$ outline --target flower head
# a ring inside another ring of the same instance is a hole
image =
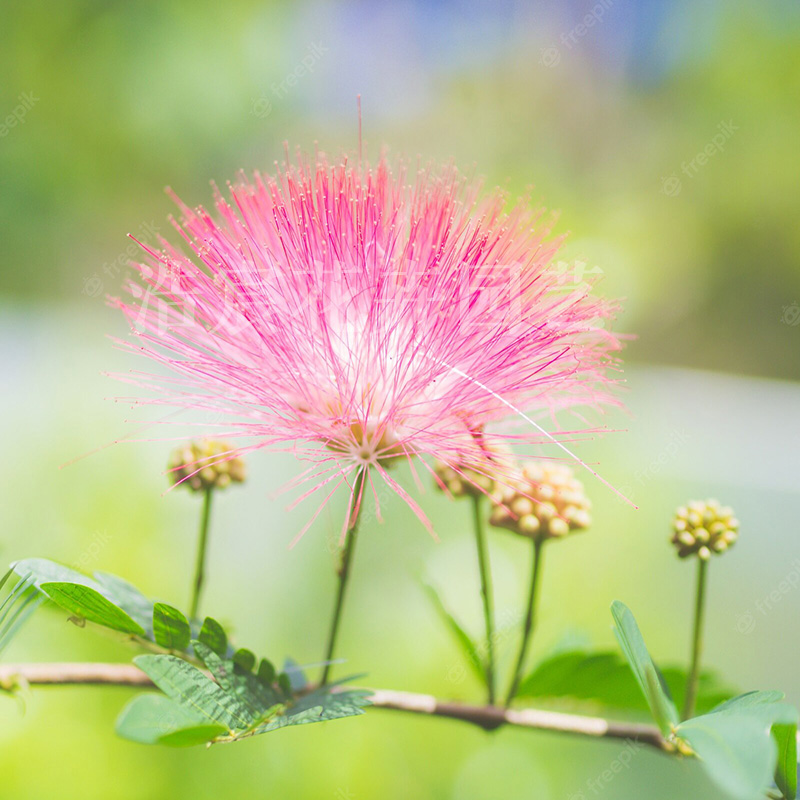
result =
[[[585,494],[581,483],[577,480],[569,467],[559,462],[529,462],[521,466],[517,479],[497,484],[492,495],[493,506],[489,524],[507,529],[532,539],[560,538],[571,532],[583,530],[589,527],[591,503]]]
[[[497,191],[481,199],[480,185],[463,178],[454,168],[408,170],[383,158],[374,166],[318,158],[312,163],[288,164],[273,176],[239,177],[228,202],[216,191],[216,215],[178,203],[183,220],[174,223],[186,247],[182,250],[163,239],[137,267],[139,279],[129,284],[133,301],[113,300],[128,316],[136,337],[128,346],[165,366],[170,374],[127,378],[157,391],[157,397],[144,401],[203,412],[225,419],[231,435],[251,438],[239,451],[281,445],[314,463],[302,476],[329,497],[342,482],[352,486],[359,471],[384,478],[424,519],[416,504],[386,469],[395,461],[428,454],[446,465],[480,461],[487,443],[535,444],[554,440],[522,410],[551,415],[569,407],[613,402],[610,372],[620,341],[605,328],[615,306],[591,296],[585,283],[577,286],[552,264],[560,241],[548,240],[549,222],[523,202],[506,210],[507,198]],[[514,412],[531,425],[521,432],[485,430]]]
[[[246,472],[244,460],[235,455],[235,451],[228,443],[208,438],[193,441],[174,450],[169,461],[169,475],[171,483],[175,485],[184,485],[193,491],[202,491],[213,488],[220,489],[228,487],[232,483],[240,483],[245,480]]]
[[[700,559],[707,560],[712,553],[721,554],[734,544],[738,536],[739,523],[730,507],[722,506],[715,498],[704,501],[693,501],[677,509],[673,521],[673,533],[671,541],[675,546],[680,558],[685,558],[696,554]]]
[[[509,475],[514,463],[511,452],[504,448],[500,449],[483,441],[480,461],[471,461],[463,459],[447,464],[438,460],[434,465],[435,486],[455,498],[488,496],[494,487],[498,477]],[[477,437],[483,437],[483,431],[478,431],[473,434]]]

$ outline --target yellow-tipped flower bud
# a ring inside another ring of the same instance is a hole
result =
[[[465,459],[450,466],[438,461],[434,466],[434,472],[443,485],[437,484],[438,488],[447,490],[454,497],[481,497],[489,495],[494,488],[496,479],[509,471],[511,460],[509,454],[494,448],[485,447],[485,458],[479,462],[474,459]]]
[[[242,483],[246,477],[245,463],[241,457],[228,455],[234,449],[226,442],[210,439],[202,439],[193,441],[175,450],[171,455],[168,466],[171,483],[188,487],[191,491],[204,491],[211,488],[222,489],[234,483]]]
[[[737,539],[739,522],[734,516],[731,508],[722,506],[714,498],[706,501],[693,501],[685,506],[677,507],[673,521],[673,535],[670,541],[676,546],[679,557],[684,558],[695,555],[704,560],[708,560],[713,553],[720,554],[726,551]]]
[[[493,506],[490,517],[490,524],[507,529],[532,539],[562,538],[570,533],[588,528],[591,522],[590,511],[591,505],[584,493],[583,486],[568,466],[554,462],[526,462],[517,472],[517,478],[496,483],[492,495]]]

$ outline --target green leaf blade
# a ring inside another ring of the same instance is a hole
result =
[[[797,759],[796,740],[798,713],[795,708],[781,701],[784,694],[774,691],[759,691],[746,693],[723,703],[707,714],[681,723],[676,729],[676,734],[688,743],[704,763],[711,778],[736,797],[751,797],[764,790],[774,775],[775,781],[784,797],[793,800],[797,790]],[[730,784],[735,780],[738,784],[740,795]]]
[[[611,608],[615,623],[615,635],[647,701],[652,715],[663,735],[668,737],[673,727],[679,723],[679,716],[676,708],[669,696],[668,691],[647,649],[640,631],[631,611],[622,602],[614,601]]]
[[[198,636],[198,640],[220,656],[226,656],[228,645],[227,635],[220,623],[211,617],[206,617],[202,625],[200,632]]]
[[[689,744],[700,759],[708,775],[719,787],[738,800],[752,800],[765,790],[771,781],[777,759],[777,746],[768,736],[764,736],[763,726],[757,719],[746,716],[722,715],[710,713],[681,723],[677,729],[678,736]]]
[[[102,594],[100,585],[85,575],[75,570],[47,559],[37,558],[28,558],[16,562],[12,565],[15,572],[21,577],[31,576],[38,589],[45,583],[73,583],[90,587]]]
[[[241,669],[247,672],[251,672],[256,664],[256,655],[251,651],[244,648],[240,648],[233,653],[233,662]]]
[[[162,744],[170,746],[183,747],[206,743],[228,733],[228,729],[223,725],[210,723],[202,716],[195,713],[164,695],[149,693],[135,697],[127,704],[117,719],[116,728],[117,734],[129,740],[143,744]]]
[[[33,584],[32,578],[29,576],[23,579],[19,580],[6,599],[0,605],[0,652],[4,649],[30,617],[41,605],[47,599]],[[12,574],[13,570],[4,577],[0,585],[0,589]]]
[[[423,586],[428,595],[435,610],[463,652],[466,660],[475,675],[481,683],[486,684],[488,680],[486,665],[481,655],[477,644],[458,621],[450,612],[434,587],[426,583]]]
[[[775,781],[785,800],[794,800],[797,796],[797,724],[785,724],[781,723],[773,726],[772,731],[778,750],[778,755],[775,773]]]
[[[40,588],[47,596],[63,609],[94,623],[118,632],[140,636],[146,635],[145,630],[125,612],[92,587],[82,584],[62,582],[41,583]]]
[[[187,650],[191,637],[190,625],[187,619],[178,609],[163,603],[156,603],[153,608],[153,633],[156,643],[167,650],[183,651]]]
[[[95,580],[102,588],[103,594],[127,613],[147,631],[148,638],[153,638],[152,623],[154,603],[134,586],[120,577],[107,573],[96,571],[94,575]]]

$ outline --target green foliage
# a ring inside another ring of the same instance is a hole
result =
[[[154,603],[125,581],[115,576],[98,572],[93,579],[77,571],[46,559],[32,558],[16,562],[11,568],[21,577],[27,577],[44,596],[69,613],[114,631],[130,635],[142,642],[157,645],[153,632]]]
[[[28,575],[19,581],[5,600],[0,605],[0,652],[20,628],[45,599],[33,586],[33,578]],[[13,567],[0,580],[0,591],[13,573]]]
[[[179,747],[236,741],[285,727],[358,715],[369,702],[369,692],[343,689],[337,684],[309,689],[303,670],[289,659],[279,674],[271,662],[244,648],[233,648],[222,624],[207,616],[193,640],[191,623],[181,611],[165,603],[155,603],[120,578],[100,572],[91,578],[42,558],[18,562],[0,581],[1,590],[15,572],[21,577],[0,607],[0,647],[5,643],[46,597],[66,611],[133,640],[156,653],[135,657],[135,664],[150,677],[162,694],[147,693],[133,698],[119,716],[116,728],[120,735],[135,742]],[[699,690],[699,708],[708,712],[681,723],[668,684],[679,691],[687,677],[678,667],[660,673],[649,653],[633,615],[621,602],[612,605],[616,633],[628,665],[615,653],[589,653],[584,650],[559,653],[541,662],[520,686],[520,697],[581,700],[629,711],[649,710],[667,743],[678,751],[696,756],[712,780],[732,796],[744,800],[764,792],[773,775],[782,797],[790,800],[796,796],[796,742],[798,715],[779,692],[754,692],[716,703],[730,693],[713,673],[705,673]],[[435,592],[429,590],[435,604],[471,662],[483,677],[474,642],[444,607]]]
[[[778,692],[750,692],[723,703],[709,713],[686,721],[677,726],[675,733],[677,737],[687,743],[701,760],[710,777],[734,797],[746,800],[765,790],[773,776],[783,797],[792,800],[796,796],[797,782],[796,740],[798,713],[796,709],[782,701],[784,696]]]
[[[125,636],[156,653],[135,657],[134,662],[164,694],[146,694],[135,697],[121,713],[116,727],[119,734],[135,742],[181,747],[214,742],[228,742],[289,726],[361,714],[368,703],[368,691],[343,691],[333,684],[308,692],[306,678],[296,663],[288,659],[283,671],[278,674],[270,661],[262,659],[255,674],[256,655],[245,648],[233,650],[222,624],[207,616],[193,641],[191,626],[183,612],[165,603],[154,603],[125,581],[113,575],[97,572],[93,579],[43,558],[17,562],[0,581],[0,590],[15,571],[21,578],[0,608],[0,647],[46,598],[69,613]]]
[[[120,577],[99,571],[94,573],[94,578],[110,598],[133,619],[140,624],[146,632],[146,638],[153,640],[152,624],[155,604],[135,587]]]
[[[615,601],[611,607],[615,623],[615,633],[628,663],[647,702],[652,715],[663,735],[667,736],[679,720],[678,712],[669,694],[669,689],[650,656],[633,615],[627,607],[619,601]]]
[[[184,651],[188,648],[191,638],[191,632],[189,623],[183,613],[171,606],[161,603],[155,603],[153,610],[153,632],[156,643],[168,650]]]
[[[770,780],[775,759],[775,747],[768,737],[762,736],[763,727],[756,719],[739,719],[711,713],[688,721],[681,725],[681,738],[688,743],[699,758],[710,778],[726,792],[733,797],[749,800],[762,794]]]
[[[449,611],[436,590],[428,584],[423,585],[436,611],[450,632],[462,651],[467,662],[481,683],[488,685],[489,679],[485,660],[481,658],[479,649],[477,644],[453,615]]]
[[[95,572],[93,578],[49,560],[36,558],[16,562],[12,568],[20,577],[24,576],[42,595],[70,614],[132,638],[139,644],[156,652],[171,651],[188,651],[191,633],[188,621],[182,612],[164,603],[155,603],[122,578],[102,572]],[[223,642],[227,648],[227,636],[217,621],[207,619],[203,627],[216,642]]]
[[[239,667],[247,671],[252,671],[256,663],[256,656],[252,651],[242,648],[235,651],[233,655],[233,662]]]
[[[556,653],[540,662],[532,672],[521,682],[517,697],[544,699],[557,702],[576,701],[622,712],[649,712],[649,706],[627,662],[616,652],[579,649]],[[720,703],[734,696],[736,691],[726,686],[715,672],[705,670],[701,676],[697,701],[698,711],[709,711]],[[678,666],[661,669],[661,675],[677,708],[682,705],[686,681],[686,671]]]
[[[287,682],[277,679],[269,683],[231,659],[224,658],[204,643],[196,640],[192,644],[195,652],[212,677],[178,656],[148,655],[136,657],[135,662],[165,694],[135,697],[122,712],[117,723],[117,731],[122,736],[141,743],[183,746],[205,743],[230,742],[289,726],[323,721],[361,714],[368,703],[368,692],[340,690],[333,684],[299,696],[286,691]]]
[[[260,709],[271,707],[291,699],[291,693],[285,693],[281,687],[274,682],[266,683],[248,670],[241,667],[233,660],[224,659],[201,642],[197,641],[194,645],[194,651],[223,689],[243,702],[254,718],[258,716]],[[256,702],[252,702],[254,697]]]
[[[247,727],[254,719],[245,704],[240,701],[233,692],[227,691],[198,668],[177,656],[169,655],[143,655],[135,658],[134,663],[151,678],[158,688],[175,701],[199,712],[208,720],[219,723],[229,729]]]
[[[667,693],[666,683],[650,657],[632,613],[621,603],[616,600],[612,607],[618,638],[629,665],[650,708],[651,713],[666,740],[682,752],[688,751],[697,756],[710,778],[732,797],[747,800],[763,795],[773,777],[782,797],[788,800],[794,800],[797,793],[797,755],[796,744],[798,713],[794,707],[782,702],[783,694],[775,691],[746,693],[719,704],[709,712],[679,723],[676,710]]]
[[[40,589],[52,600],[62,608],[89,621],[118,632],[135,635],[145,636],[145,630],[124,611],[99,592],[90,587],[75,583],[59,582],[50,582],[41,584]]]
[[[774,723],[771,732],[778,748],[778,754],[775,771],[775,782],[783,797],[787,800],[794,800],[797,795],[797,774],[798,770],[797,747],[797,736],[798,724],[796,720],[790,723]]]
[[[228,646],[227,636],[221,625],[214,619],[210,617],[206,617],[202,626],[198,637],[199,641],[206,645],[213,651],[220,655],[226,654]]]
[[[227,732],[227,727],[215,722],[210,722],[201,714],[186,706],[174,701],[165,695],[149,693],[135,697],[124,709],[118,718],[116,728],[118,734],[130,740],[144,744],[166,744],[172,746],[188,746],[204,743]]]

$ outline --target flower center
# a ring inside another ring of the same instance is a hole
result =
[[[328,448],[335,452],[344,454],[360,465],[367,466],[381,464],[385,466],[398,459],[402,458],[406,455],[394,434],[388,428],[371,425],[364,426],[359,422],[350,424],[341,437],[328,443]]]

